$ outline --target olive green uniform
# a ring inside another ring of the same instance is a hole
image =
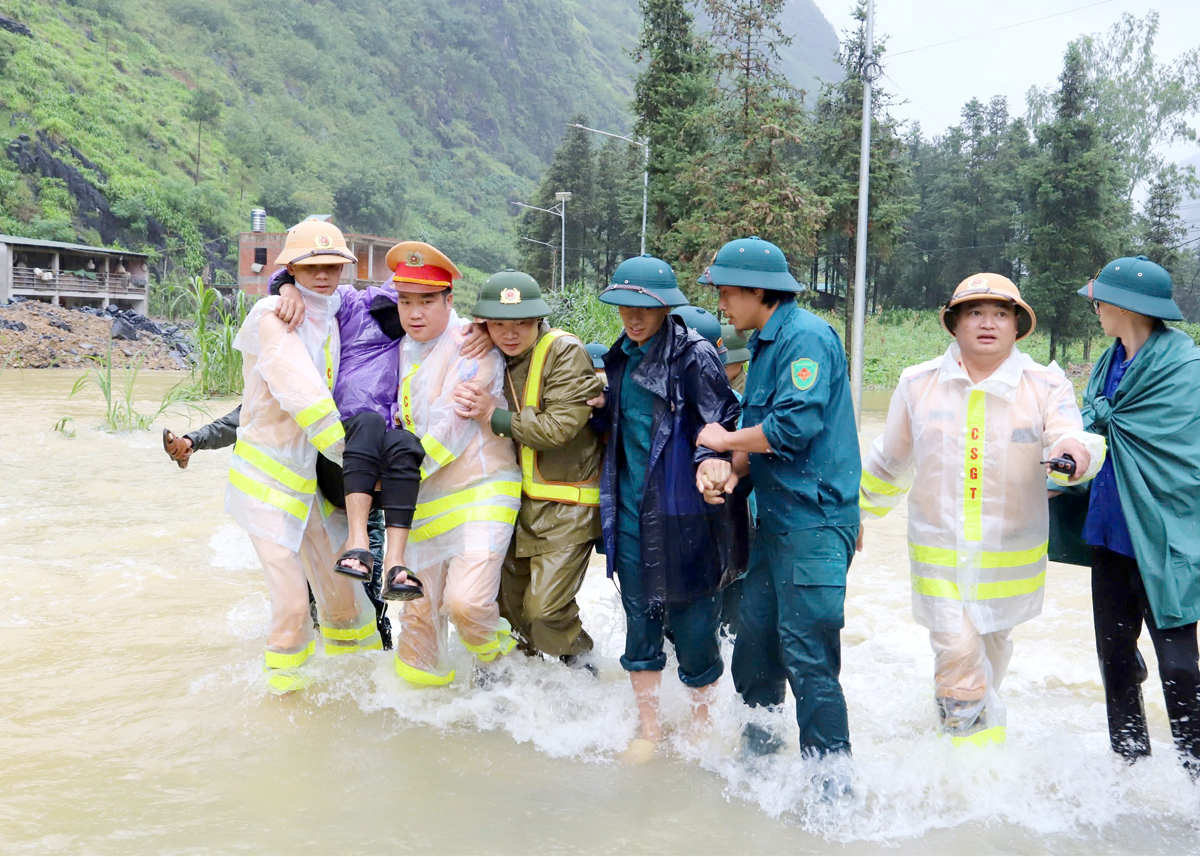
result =
[[[575,597],[583,581],[593,543],[601,534],[598,500],[598,484],[602,445],[588,423],[592,410],[586,403],[604,389],[581,342],[571,335],[555,334],[542,322],[538,343],[519,355],[507,358],[505,390],[510,410],[496,409],[490,422],[496,435],[513,438],[521,455],[523,446],[536,453],[535,484],[579,487],[582,503],[529,497],[531,469],[523,465],[523,496],[513,539],[504,563],[499,597],[500,611],[527,646],[553,656],[576,655],[592,649],[592,641],[581,625]],[[548,336],[552,337],[545,354],[536,406],[524,404],[531,365],[539,343]],[[596,502],[590,502],[590,490],[595,489]]]

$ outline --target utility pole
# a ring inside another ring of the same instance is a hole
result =
[[[851,374],[852,393],[856,423],[861,428],[864,344],[866,258],[869,214],[868,209],[871,126],[872,117],[871,98],[871,85],[883,72],[873,54],[873,22],[874,0],[868,0],[865,27],[864,53],[861,72],[863,81],[863,103],[857,226],[856,264],[854,293]]]
[[[550,209],[543,208],[518,201],[510,201],[510,203],[522,208],[540,211],[560,217],[561,223],[561,243],[562,251],[560,261],[561,278],[560,283],[560,289],[565,289],[565,270],[566,266],[565,251],[565,216],[566,202],[573,196],[572,192],[562,191],[555,194],[558,204]],[[522,238],[536,243],[549,245],[545,242],[538,241],[534,239]]]
[[[645,245],[648,201],[648,168],[650,151],[648,142],[639,141],[631,137],[608,132],[588,127],[578,123],[567,123],[569,127],[573,127],[606,136],[626,141],[632,145],[639,146],[643,149],[643,196],[640,255],[645,255],[646,251]]]

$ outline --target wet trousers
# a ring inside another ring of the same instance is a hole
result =
[[[1151,750],[1145,717],[1141,686],[1147,677],[1147,668],[1136,647],[1144,620],[1155,648],[1172,736],[1193,778],[1200,775],[1200,671],[1196,623],[1164,630],[1155,623],[1136,559],[1099,547],[1093,547],[1092,590],[1096,642],[1105,693],[1110,741],[1113,751],[1129,759],[1150,755]]]
[[[424,588],[424,597],[403,604],[396,642],[398,669],[405,678],[428,684],[444,683],[412,674],[413,669],[425,677],[452,679],[454,675],[441,669],[447,646],[447,619],[453,622],[465,647],[481,660],[490,661],[498,654],[508,653],[514,645],[508,621],[501,619],[497,599],[504,556],[469,550],[450,560],[420,569],[419,577]]]
[[[990,708],[985,723],[989,727],[1005,726],[1004,708],[999,702],[998,691],[1005,675],[1013,652],[1010,628],[980,635],[964,610],[961,629],[956,632],[930,631],[930,641],[935,657],[935,690],[943,726],[972,726],[986,707]]]
[[[346,436],[343,460],[343,482],[345,494],[357,493],[374,494],[376,484],[380,483],[379,500],[388,527],[411,528],[420,481],[420,467],[426,453],[417,437],[403,428],[389,428],[382,415],[368,411],[343,419]]]
[[[262,565],[271,603],[271,616],[267,642],[268,666],[282,661],[272,658],[271,654],[301,656],[293,665],[297,666],[314,650],[309,609],[309,592],[310,586],[316,604],[318,619],[328,654],[382,648],[373,612],[362,587],[350,578],[333,572],[332,550],[320,514],[314,510],[309,515],[299,551],[294,552],[272,541],[251,534],[251,541]]]
[[[719,679],[724,670],[718,639],[721,603],[719,593],[687,602],[664,604],[647,597],[643,580],[640,546],[619,534],[615,567],[626,621],[626,640],[624,653],[619,660],[626,671],[662,671],[666,665],[665,640],[668,623],[678,662],[678,675],[683,685],[693,688],[705,687]]]
[[[742,587],[738,630],[731,666],[735,687],[750,707],[782,705],[789,683],[795,698],[802,752],[820,755],[850,751],[847,708],[840,680],[840,631],[844,625],[845,578],[854,550],[858,527],[825,527],[782,533],[757,532]]]
[[[528,557],[515,557],[515,538],[510,545],[502,568],[499,599],[500,614],[510,623],[515,633],[526,645],[539,652],[556,657],[575,655],[592,650],[593,642],[582,626],[576,596],[584,580],[592,547],[591,541]]]

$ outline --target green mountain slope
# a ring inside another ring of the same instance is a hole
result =
[[[228,268],[229,238],[247,226],[250,207],[261,205],[281,226],[312,212],[332,212],[347,230],[430,239],[474,267],[496,269],[513,259],[513,211],[506,201],[529,194],[560,139],[567,116],[582,110],[601,128],[626,129],[634,68],[627,51],[637,42],[638,0],[130,0],[0,0],[0,15],[29,26],[33,38],[0,29],[0,132],[8,156],[0,159],[0,232],[156,248],[161,266],[195,270],[207,262]],[[209,100],[217,107],[215,119],[195,122]]]

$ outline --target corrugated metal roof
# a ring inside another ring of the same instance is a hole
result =
[[[40,247],[50,249],[75,251],[85,253],[109,256],[125,256],[149,258],[148,254],[124,250],[36,239],[0,234],[0,243],[30,247]]]

